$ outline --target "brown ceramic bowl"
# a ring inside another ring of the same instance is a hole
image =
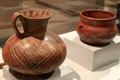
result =
[[[80,21],[77,26],[76,29],[79,35],[81,40],[86,43],[93,45],[102,45],[107,44],[111,42],[113,37],[115,36],[118,31],[117,26],[115,23],[116,15],[113,13],[106,11],[94,9],[90,10],[87,10],[80,12]]]

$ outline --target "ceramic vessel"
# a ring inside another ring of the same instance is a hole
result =
[[[26,10],[14,13],[14,14],[12,18],[12,22],[14,29],[16,33],[17,34],[13,34],[8,40],[4,46],[3,51],[3,58],[6,64],[12,69],[23,74],[32,75],[43,75],[51,72],[57,68],[57,67],[61,65],[61,64],[64,60],[66,56],[66,48],[64,43],[57,35],[52,33],[53,32],[47,32],[46,30],[48,21],[52,15],[53,14],[48,11],[44,10],[39,10],[40,9],[36,10]],[[21,32],[17,29],[16,22],[17,18],[19,18],[20,19],[23,26],[24,31],[21,31]]]
[[[80,21],[77,26],[76,29],[79,35],[81,40],[86,43],[93,45],[102,45],[107,44],[111,42],[113,37],[115,36],[118,31],[117,27],[115,23],[116,15],[110,12],[99,10],[98,10],[94,9],[96,10],[88,10],[80,12]]]

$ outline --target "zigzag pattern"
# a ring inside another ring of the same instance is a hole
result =
[[[44,40],[42,41],[38,39],[33,37],[29,37],[25,38],[22,40],[18,40],[18,38],[14,35],[6,42],[5,47],[3,51],[3,56],[5,61],[7,61],[7,63],[10,67],[19,72],[25,74],[33,74],[31,75],[38,74],[43,74],[48,73],[52,71],[60,65],[64,60],[66,55],[66,51],[63,49],[66,49],[61,40],[61,39],[55,36],[50,33],[46,35]],[[5,57],[8,57],[8,55],[11,57],[7,58]],[[16,44],[15,41],[15,40],[17,40]],[[8,50],[9,47],[9,52]],[[10,61],[12,60],[13,62]]]
[[[45,10],[39,10],[41,9],[35,10],[31,10],[33,9],[29,10],[26,11],[22,12],[21,13],[21,14],[27,17],[34,18],[46,18],[50,16],[52,16],[52,14]]]

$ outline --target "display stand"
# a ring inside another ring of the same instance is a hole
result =
[[[93,46],[86,44],[82,42],[81,41],[79,38],[79,37],[76,32],[76,31],[68,33],[67,33],[65,37],[64,38],[65,43],[66,43],[68,54],[67,58],[71,59],[72,60],[86,68],[92,71],[93,71],[100,68],[112,63],[117,61],[119,60],[120,48],[120,36],[117,35],[109,45],[99,47],[95,46]]]
[[[4,66],[2,70],[0,72],[1,73],[0,76],[0,80],[45,80],[47,79],[42,79],[39,75],[35,76],[28,75],[24,75],[11,70],[10,70],[8,66]],[[55,71],[51,77],[46,80],[73,80],[74,77],[76,80],[80,80],[78,74],[69,68],[64,65],[61,66],[57,69]]]

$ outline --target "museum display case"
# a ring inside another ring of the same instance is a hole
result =
[[[119,62],[120,57],[119,52],[120,54],[120,44],[119,21],[119,0],[1,0],[0,3],[0,61],[0,79],[3,80],[120,80],[120,66]],[[56,33],[57,35],[53,34]],[[76,29],[77,26],[77,31]]]

